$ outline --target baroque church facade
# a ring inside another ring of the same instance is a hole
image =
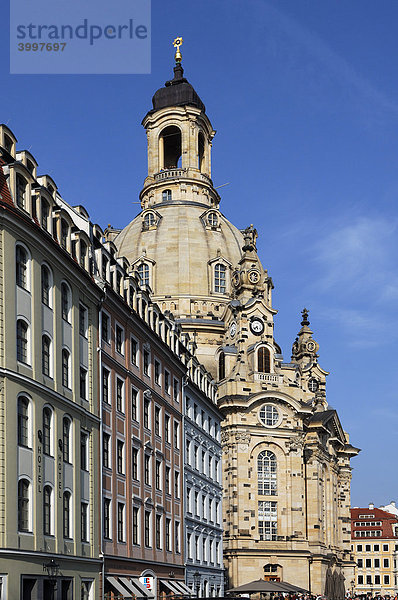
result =
[[[153,107],[142,120],[148,140],[148,172],[140,197],[142,210],[122,231],[109,228],[105,233],[138,272],[142,281],[150,286],[154,299],[165,313],[171,312],[184,331],[194,338],[199,359],[218,381],[218,403],[222,413],[224,562],[226,570],[226,590],[259,578],[288,581],[318,594],[324,592],[328,567],[350,581],[355,573],[350,544],[350,459],[360,451],[351,445],[335,411],[328,404],[326,397],[326,372],[318,362],[319,345],[313,337],[307,311],[303,309],[301,328],[293,344],[291,362],[285,362],[274,336],[274,317],[277,312],[272,306],[272,280],[258,258],[256,247],[257,232],[252,225],[243,231],[238,230],[220,211],[220,197],[211,180],[211,149],[215,133],[200,97],[184,76],[180,55],[177,51],[173,78],[153,95]]]

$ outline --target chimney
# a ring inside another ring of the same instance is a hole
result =
[[[369,503],[369,510],[373,510],[374,508],[374,503]]]

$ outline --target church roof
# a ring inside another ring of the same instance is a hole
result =
[[[166,82],[164,87],[161,88],[156,91],[152,99],[153,109],[155,111],[166,107],[190,105],[195,107],[205,112],[205,106],[197,93],[193,87],[183,75],[184,71],[180,63],[174,67],[174,78]]]

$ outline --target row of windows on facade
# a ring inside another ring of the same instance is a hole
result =
[[[199,518],[200,517],[205,520],[215,523],[220,523],[221,518],[220,511],[220,502],[207,494],[194,490],[191,487],[187,486],[186,491],[186,507],[187,513]]]
[[[175,449],[180,449],[180,426],[177,420],[172,420],[171,416],[165,412],[163,416],[163,428],[161,427],[163,411],[161,407],[155,404],[153,416],[153,430],[155,435],[163,438],[166,443],[171,443],[171,425],[173,425],[173,441]],[[131,385],[131,398],[130,413],[132,421],[138,424],[142,422],[143,427],[149,431],[152,431],[152,400],[144,396],[142,405],[139,399],[140,392]],[[125,402],[124,383],[121,379],[117,378],[116,383],[116,408],[119,413],[124,414],[126,409]],[[110,404],[109,385],[109,380],[110,372],[103,368],[103,399],[105,403]]]
[[[371,552],[372,548],[371,544],[367,544],[364,546],[361,544],[357,544],[356,547],[356,551],[359,552],[363,552],[363,551],[367,552]],[[380,550],[380,544],[374,544],[373,547],[373,551],[375,552],[379,552]],[[389,550],[389,544],[383,544],[382,546],[382,550],[388,552]],[[398,545],[396,545],[394,550],[398,551]]]
[[[22,478],[18,482],[18,531],[25,533],[33,533],[32,496],[32,485],[29,480]],[[42,502],[42,512],[43,534],[50,536],[55,536],[55,525],[57,522],[55,511],[55,494],[54,490],[49,484],[43,487]],[[62,498],[63,538],[68,539],[73,539],[72,522],[72,493],[64,490]],[[82,542],[89,542],[89,504],[86,502],[81,502],[81,515],[80,530]],[[41,496],[37,495],[36,501]]]
[[[25,396],[19,396],[17,404],[18,415],[17,426],[17,437],[19,446],[27,448],[33,448],[33,428],[32,403],[30,399]],[[55,444],[56,438],[54,428],[54,412],[51,407],[45,406],[42,412],[42,429],[38,434],[41,439],[42,449],[44,454],[50,456],[54,456],[56,451]],[[73,439],[73,422],[72,418],[64,415],[62,423],[62,440],[58,443],[62,452],[64,463],[73,464],[73,450],[74,446]],[[85,471],[89,471],[89,447],[90,435],[88,432],[80,431],[80,468]]]
[[[256,372],[271,373],[271,356],[270,351],[266,346],[261,346],[256,353]],[[220,380],[224,379],[226,375],[225,366],[225,353],[220,351],[218,362],[219,378]]]
[[[227,292],[227,280],[226,276],[227,272],[227,267],[222,263],[217,263],[214,265],[213,276],[213,290],[215,293],[226,294]],[[142,263],[138,266],[137,271],[141,284],[151,286],[150,275],[150,266],[146,263]]]
[[[221,557],[220,553],[221,547],[220,541],[210,538],[202,537],[201,544],[200,542],[201,536],[190,533],[187,534],[187,559],[191,561],[201,562],[219,565],[221,564]]]
[[[186,400],[186,415],[212,437],[219,441],[220,438],[220,429],[218,425],[203,409],[199,409],[198,405],[187,397]]]
[[[363,575],[358,575],[357,578],[357,584],[360,585],[364,585],[365,583],[365,578],[366,576],[366,585],[381,585],[381,576],[379,575],[375,575],[373,580],[372,575],[367,575],[364,577]],[[384,575],[383,578],[383,584],[385,585],[389,585],[390,583],[390,576],[388,575]]]
[[[180,522],[174,521],[174,550],[172,547],[171,530],[172,524],[172,519],[163,515],[155,514],[149,510],[145,510],[137,506],[133,505],[131,519],[131,540],[133,545],[141,545],[141,522],[140,511],[144,510],[143,535],[143,542],[145,547],[152,548],[155,541],[155,548],[177,553],[181,553],[180,530]],[[106,540],[113,540],[112,523],[112,500],[108,498],[104,498],[103,503],[103,535]],[[122,543],[126,543],[126,529],[125,512],[126,508],[124,502],[117,502],[117,542]],[[153,517],[155,521],[153,528]]]
[[[359,559],[357,560],[357,564],[358,568],[371,568],[372,566],[372,559],[368,558],[370,559]],[[377,558],[373,559],[373,564],[374,568],[380,568],[381,563],[381,559]],[[383,568],[389,568],[390,564],[390,562],[389,558],[383,558],[382,560],[383,564]]]
[[[219,460],[213,456],[211,452],[202,447],[201,448],[189,439],[186,439],[186,454],[185,456],[186,464],[206,475],[210,478],[219,481],[220,479],[219,464]]]
[[[143,229],[147,230],[154,227],[157,223],[157,217],[154,211],[148,210],[150,211],[145,212],[143,218]],[[206,224],[211,227],[214,228],[218,227],[219,223],[219,219],[218,214],[214,211],[209,211],[206,216]],[[162,191],[162,202],[168,202],[172,200],[172,190],[168,189]]]

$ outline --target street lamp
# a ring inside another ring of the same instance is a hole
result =
[[[200,583],[201,576],[199,572],[197,570],[193,575],[195,591],[196,592],[196,596],[197,598],[199,597]]]
[[[52,587],[54,592],[56,588],[57,577],[59,572],[59,566],[53,558],[47,563],[43,563],[43,571],[46,571],[47,573],[50,584]]]

